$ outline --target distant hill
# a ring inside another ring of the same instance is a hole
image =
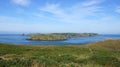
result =
[[[40,41],[45,40],[67,40],[68,38],[77,37],[81,37],[94,36],[99,35],[96,33],[52,33],[48,34],[32,34],[28,35],[31,36],[27,39],[30,40],[42,40]]]

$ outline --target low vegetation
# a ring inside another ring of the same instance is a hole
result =
[[[29,38],[27,39],[30,40],[40,40],[44,41],[47,40],[45,41],[50,40],[48,41],[53,40],[66,40],[68,38],[63,35],[61,35],[53,34],[55,35],[51,34],[31,34]]]
[[[67,40],[68,38],[75,37],[80,37],[93,36],[98,35],[95,33],[52,33],[48,34],[30,34],[30,38],[29,36],[28,40],[40,40],[44,41],[42,40],[46,41],[44,40],[50,40],[48,41],[53,40]]]
[[[105,40],[107,41],[103,41],[90,44],[81,46],[80,45],[76,45],[60,46],[32,46],[18,45],[14,45],[0,44],[0,67],[120,67],[120,40]]]

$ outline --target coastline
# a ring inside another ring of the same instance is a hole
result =
[[[38,46],[22,45],[4,44],[0,44],[0,65],[1,67],[6,66],[12,66],[14,65],[15,67],[18,66],[25,67],[29,65],[29,67],[34,67],[34,65],[38,65],[36,66],[41,67],[43,65],[51,67],[63,67],[59,65],[65,65],[65,67],[69,66],[70,67],[71,65],[81,67],[81,64],[84,67],[88,66],[87,65],[91,67],[93,66],[95,67],[100,66],[105,67],[103,66],[109,65],[109,67],[118,67],[120,65],[119,61],[120,63],[119,57],[120,59],[120,40],[104,40],[106,41],[95,42],[90,44],[84,45],[74,45],[54,46],[44,46],[46,45]]]

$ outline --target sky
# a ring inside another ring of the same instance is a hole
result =
[[[9,32],[28,33],[61,33],[65,32],[82,33],[91,33],[109,34],[120,34],[120,0],[0,0],[0,33],[5,32]]]

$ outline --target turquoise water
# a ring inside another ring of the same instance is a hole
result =
[[[73,44],[80,45],[88,44],[94,42],[100,41],[108,39],[120,39],[120,35],[102,35],[90,37],[85,37],[71,38],[67,39],[69,40],[61,41],[33,41],[27,40],[25,39],[29,37],[27,36],[23,36],[19,34],[0,34],[0,43],[5,43],[12,44],[21,45],[19,44],[26,45],[69,45]]]

